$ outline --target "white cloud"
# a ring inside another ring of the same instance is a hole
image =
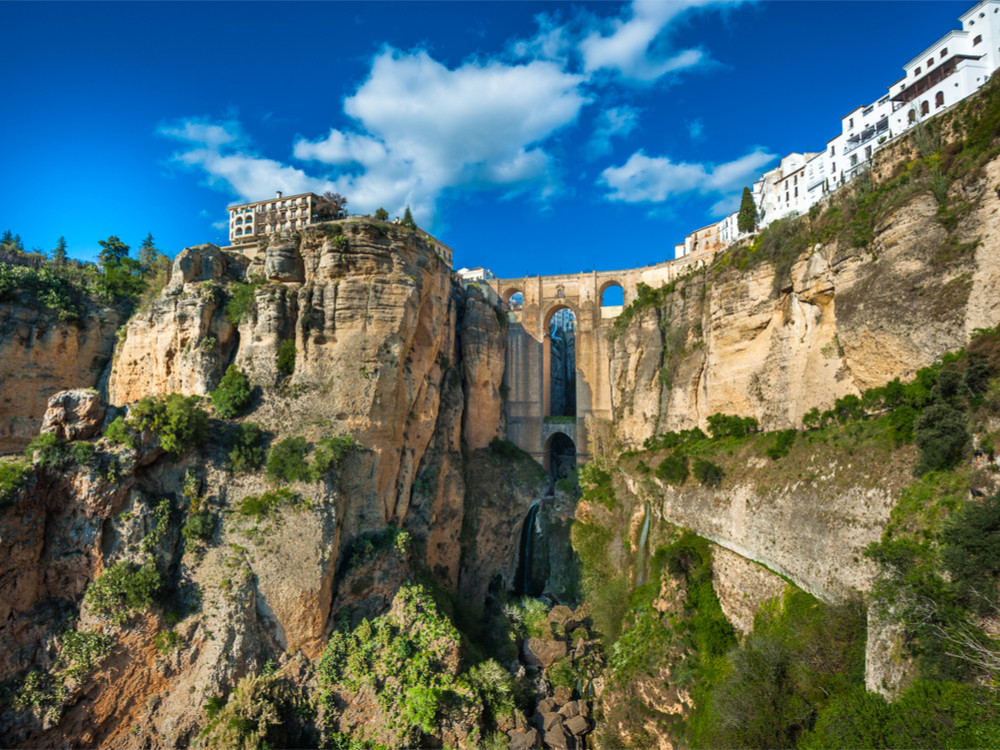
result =
[[[610,154],[612,150],[611,141],[612,137],[625,137],[634,131],[638,124],[638,109],[628,106],[608,108],[601,112],[597,119],[594,133],[588,144],[588,151],[593,156],[601,156]]]
[[[182,149],[173,155],[172,160],[188,167],[202,170],[206,174],[208,184],[229,189],[245,200],[258,200],[278,190],[288,193],[321,192],[331,189],[332,182],[311,177],[300,170],[270,159],[260,157],[250,151],[239,124],[231,120],[212,124],[201,117],[159,127],[157,133],[182,142]]]
[[[652,203],[665,201],[669,197],[693,193],[704,195],[721,194],[721,199],[712,209],[717,212],[730,204],[725,201],[756,177],[762,168],[778,157],[758,147],[742,157],[722,164],[674,163],[667,157],[648,157],[641,151],[634,153],[624,165],[606,168],[601,175],[600,182],[612,189],[605,197],[611,201],[631,203]]]
[[[418,219],[426,221],[433,216],[436,201],[445,189],[499,186],[517,190],[535,187],[543,197],[553,191],[555,182],[550,156],[540,145],[562,128],[574,122],[588,99],[579,91],[584,77],[568,73],[555,63],[540,60],[511,66],[497,61],[468,62],[452,70],[431,58],[426,52],[404,53],[388,48],[376,56],[369,77],[345,103],[344,110],[357,123],[358,133],[334,129],[320,141],[298,140],[293,153],[299,160],[311,160],[342,170],[333,181],[338,191],[349,197],[352,207],[367,211],[382,206],[395,212],[410,204]]]
[[[633,0],[627,13],[627,18],[619,17],[603,23],[603,28],[590,31],[579,44],[584,70],[589,74],[603,69],[615,72],[624,78],[639,82],[652,82],[669,73],[691,68],[708,59],[705,53],[699,49],[670,50],[663,40],[663,33],[676,18],[691,8],[724,2],[728,0]]]

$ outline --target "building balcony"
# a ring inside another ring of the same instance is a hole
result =
[[[847,139],[843,152],[845,156],[857,148],[867,143],[878,136],[888,132],[889,128],[889,122],[888,117],[884,117],[875,124],[865,129],[858,134]]]

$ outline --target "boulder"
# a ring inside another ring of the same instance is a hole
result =
[[[547,621],[550,625],[561,627],[563,631],[567,634],[579,626],[579,622],[571,608],[565,605],[556,605],[549,613],[547,617]]]
[[[572,750],[577,746],[572,736],[569,736],[561,724],[545,732],[543,738],[546,747],[558,750]]]
[[[83,389],[59,391],[49,399],[48,406],[43,418],[41,433],[54,432],[58,438],[71,441],[88,439],[96,436],[100,433],[106,410],[106,406],[96,391]]]
[[[559,709],[559,713],[568,719],[581,714],[578,701],[569,701]]]
[[[266,249],[264,263],[264,273],[267,279],[272,281],[295,282],[304,282],[304,267],[296,243],[291,240],[273,240]]]
[[[526,730],[515,730],[508,733],[509,743],[510,750],[537,750],[542,747],[541,737],[538,731],[533,728],[529,728]]]
[[[570,701],[572,697],[572,689],[562,685],[555,687],[553,698],[557,704],[562,705]]]
[[[524,642],[523,648],[525,662],[532,665],[546,668],[567,655],[567,647],[564,641],[547,640],[531,637]]]
[[[536,727],[546,733],[551,730],[562,726],[564,719],[561,715],[553,711],[554,712],[536,713],[535,718],[535,723]]]
[[[580,736],[590,731],[590,723],[588,719],[582,716],[577,715],[566,720],[565,724],[565,728],[575,736]]]
[[[180,293],[185,283],[219,280],[226,276],[229,263],[228,257],[214,244],[207,244],[186,248],[177,255],[172,266],[170,278],[167,288],[168,293]]]

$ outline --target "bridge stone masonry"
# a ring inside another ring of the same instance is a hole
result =
[[[506,392],[505,409],[507,438],[551,471],[553,442],[560,433],[573,442],[577,462],[589,461],[592,433],[611,422],[613,410],[610,367],[611,347],[608,335],[622,308],[636,298],[639,283],[657,288],[705,264],[712,254],[708,252],[658,264],[634,269],[547,276],[529,276],[519,279],[483,279],[508,308],[508,324],[505,379]],[[575,418],[552,415],[552,344],[549,327],[555,314],[564,309],[571,310],[575,319]],[[601,304],[605,292],[613,287],[621,287],[622,305]]]

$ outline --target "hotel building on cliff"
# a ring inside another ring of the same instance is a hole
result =
[[[983,0],[959,17],[961,28],[949,32],[903,66],[905,74],[874,102],[856,108],[841,119],[840,132],[826,143],[825,149],[812,153],[793,153],[782,158],[778,166],[762,175],[752,187],[759,229],[779,219],[808,212],[809,208],[869,167],[875,152],[923,120],[947,109],[978,91],[1000,65],[1000,0]],[[712,254],[750,235],[737,231],[737,211],[718,222],[715,242],[710,245]],[[699,239],[710,228],[702,228],[675,246],[675,258],[691,255],[694,248],[708,248]]]
[[[312,223],[314,219],[316,206],[321,199],[313,193],[305,193],[285,197],[279,190],[273,199],[238,205],[228,207],[229,217],[229,240],[231,245],[235,245],[259,235],[282,231],[292,231]]]

